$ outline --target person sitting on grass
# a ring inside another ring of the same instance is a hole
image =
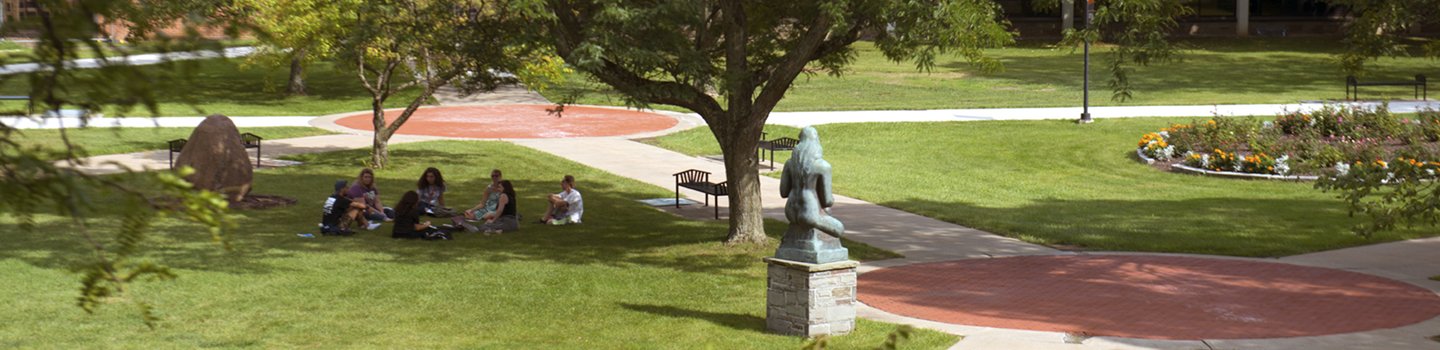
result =
[[[392,208],[383,207],[379,198],[378,188],[375,186],[375,182],[373,170],[369,168],[364,168],[360,173],[356,181],[347,192],[347,197],[352,200],[357,201],[363,201],[367,208],[364,212],[365,217],[372,222],[380,222],[393,220],[396,214]]]
[[[420,178],[417,182],[417,188],[420,198],[419,204],[423,214],[436,217],[449,217],[454,215],[449,208],[445,207],[444,193],[446,192],[446,184],[440,171],[436,167],[431,167],[426,169]]]
[[[499,199],[503,191],[500,184],[502,180],[502,172],[498,169],[493,169],[490,175],[492,182],[487,186],[482,194],[483,201],[472,208],[463,212],[465,219],[472,220],[488,220],[498,215],[497,211],[501,208],[499,204]]]
[[[350,229],[350,223],[357,222],[363,227],[372,230],[379,227],[379,223],[368,224],[362,213],[366,207],[364,203],[352,201],[343,194],[348,183],[344,180],[336,180],[333,193],[324,203],[321,230],[322,235],[340,235],[344,236],[353,235],[354,231]]]
[[[500,188],[499,205],[501,209],[496,215],[487,215],[488,218],[480,228],[486,234],[494,234],[518,231],[519,220],[516,208],[516,196],[513,186],[509,180],[503,180],[499,182]]]
[[[548,199],[549,205],[546,213],[542,220],[543,223],[554,225],[577,224],[581,222],[581,218],[583,214],[583,200],[580,192],[574,188],[574,177],[566,174],[560,184],[562,189],[560,193],[549,195]]]
[[[421,211],[419,207],[419,195],[414,191],[407,191],[395,208],[397,214],[392,233],[392,238],[439,240],[446,240],[450,239],[449,235],[430,225],[429,221],[420,221]]]

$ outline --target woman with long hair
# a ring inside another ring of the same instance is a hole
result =
[[[362,201],[367,207],[364,214],[370,221],[376,223],[393,220],[395,216],[394,209],[383,207],[379,198],[379,192],[375,182],[375,178],[373,170],[369,168],[363,168],[352,186],[346,191],[346,197],[354,201]]]
[[[407,191],[395,208],[397,214],[392,233],[392,238],[423,239],[451,239],[448,235],[430,225],[429,221],[420,221],[421,212],[419,207],[420,197],[415,191]]]
[[[499,182],[501,190],[499,201],[499,215],[491,217],[480,227],[485,234],[492,234],[518,231],[519,220],[517,215],[516,204],[517,198],[513,186],[509,180],[503,180]]]
[[[423,214],[438,217],[448,217],[454,214],[445,206],[444,195],[446,191],[446,184],[440,171],[434,167],[430,167],[425,170],[417,182],[417,189],[419,196],[419,205]]]

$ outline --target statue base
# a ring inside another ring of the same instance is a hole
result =
[[[768,264],[766,325],[769,331],[778,334],[810,337],[846,334],[854,329],[856,314],[855,310],[858,262],[848,260],[825,264],[813,264],[774,258],[764,258]]]
[[[793,227],[782,238],[781,243],[775,254],[774,258],[812,264],[825,264],[848,261],[848,249],[842,246],[839,239],[813,229],[796,232]]]

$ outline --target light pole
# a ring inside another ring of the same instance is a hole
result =
[[[1093,122],[1090,113],[1088,112],[1089,100],[1089,93],[1088,89],[1090,66],[1090,41],[1088,37],[1083,39],[1084,53],[1084,71],[1083,94],[1083,109],[1078,123],[1089,123]],[[1086,0],[1086,19],[1085,24],[1087,30],[1092,28],[1092,24],[1094,15],[1094,8],[1095,0]]]

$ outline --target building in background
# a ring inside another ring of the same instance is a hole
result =
[[[38,13],[38,7],[35,0],[0,0],[0,11],[4,11],[0,15],[0,20],[8,22],[31,18]]]

